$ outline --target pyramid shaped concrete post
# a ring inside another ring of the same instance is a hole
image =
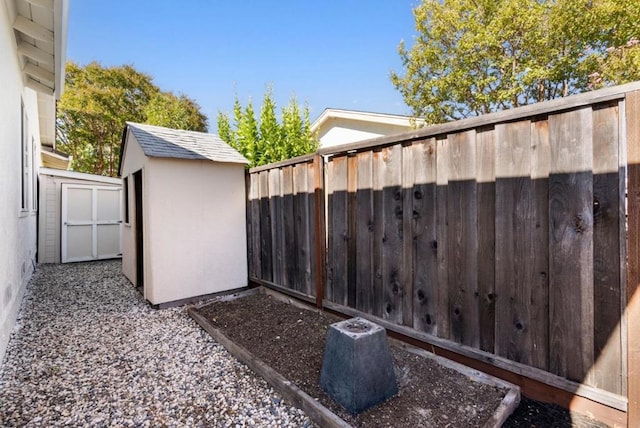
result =
[[[358,414],[382,402],[395,395],[398,391],[390,352],[385,329],[378,325],[362,318],[355,318],[330,325],[327,336],[320,380],[320,386],[327,394],[353,414]]]

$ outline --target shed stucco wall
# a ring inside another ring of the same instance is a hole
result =
[[[135,199],[132,173],[143,169],[144,264],[144,297],[154,305],[247,286],[245,192],[244,165],[240,164],[214,162],[207,160],[189,160],[169,158],[149,158],[144,155],[134,136],[129,132],[121,170],[122,177],[129,177],[129,215],[130,223],[125,225],[123,233],[123,272],[133,284],[136,279],[135,230]]]
[[[24,87],[11,20],[5,2],[0,1],[0,76],[2,100],[0,104],[0,362],[4,356],[10,333],[15,321],[25,288],[35,268],[36,258],[37,208],[34,203],[34,187],[35,173],[33,167],[39,165],[39,156],[40,138],[38,124],[38,108],[36,92]],[[22,192],[22,172],[21,101],[23,103],[28,120],[29,163],[28,210],[21,210]]]
[[[124,224],[122,238],[122,250],[123,252],[122,265],[123,274],[136,286],[136,265],[135,242],[134,186],[132,174],[142,169],[143,180],[143,184],[146,182],[145,173],[148,160],[132,133],[129,133],[126,150],[123,154],[121,176],[123,179],[123,186],[125,185],[124,178],[128,177],[127,190],[123,192],[123,196],[128,197],[128,203],[123,204],[123,207],[129,206],[129,222]],[[146,203],[143,199],[143,207]]]

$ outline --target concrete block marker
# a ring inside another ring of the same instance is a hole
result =
[[[353,414],[358,414],[380,403],[397,394],[398,390],[394,372],[392,359],[384,328],[363,318],[358,317],[332,324],[329,329],[327,336],[320,380],[320,387],[333,399]]]

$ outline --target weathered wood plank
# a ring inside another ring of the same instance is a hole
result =
[[[294,165],[293,171],[294,210],[295,224],[295,233],[297,246],[296,285],[296,289],[305,293],[309,290],[311,281],[311,259],[312,254],[310,244],[309,230],[310,226],[309,195],[309,184],[307,180],[307,163]]]
[[[259,229],[259,210],[258,187],[258,174],[247,174],[248,197],[247,205],[248,227],[247,245],[248,249],[248,270],[249,276],[259,276],[260,268],[260,251],[259,238],[260,234]]]
[[[347,195],[347,157],[334,157],[329,162],[329,175],[328,180],[330,184],[329,203],[329,215],[330,221],[328,233],[330,238],[328,274],[328,299],[336,303],[347,304],[347,283],[348,225],[347,210],[348,206]]]
[[[322,280],[322,273],[324,266],[325,243],[322,231],[324,228],[323,224],[324,218],[321,201],[324,197],[322,186],[322,172],[317,170],[322,169],[322,158],[318,156],[313,160],[315,161],[307,164],[307,181],[310,193],[309,198],[309,218],[310,220],[309,229],[310,251],[313,253],[310,256],[310,265],[311,275],[310,282],[306,291],[307,294],[318,297],[318,288],[323,289],[323,284],[317,282]],[[321,308],[321,299],[318,304]]]
[[[495,339],[495,218],[496,210],[495,203],[496,181],[495,166],[495,132],[493,128],[480,129],[476,136],[477,174],[478,237],[478,277],[480,332],[480,349],[486,351],[493,352]]]
[[[259,172],[259,197],[260,211],[259,215],[260,225],[260,259],[261,271],[260,278],[271,281],[273,278],[271,248],[272,243],[271,232],[271,221],[269,203],[269,175],[268,171]]]
[[[625,101],[625,109],[624,120],[626,124],[627,163],[628,191],[628,203],[627,272],[626,295],[627,333],[625,338],[627,342],[627,393],[629,402],[628,421],[628,427],[640,426],[640,266],[640,119],[640,90],[627,94]]]
[[[619,163],[618,108],[617,104],[601,106],[593,109],[593,202],[594,230],[593,234],[594,246],[593,262],[594,276],[594,353],[595,363],[591,371],[591,385],[618,394],[622,394],[622,351],[621,332],[619,325],[623,312],[621,306],[620,249],[619,176]]]
[[[357,213],[356,208],[357,180],[357,159],[355,155],[349,155],[347,158],[347,220],[348,224],[347,228],[348,232],[347,252],[347,279],[346,283],[347,291],[347,302],[350,307],[355,307],[357,299],[357,286],[356,281],[357,267],[354,261],[357,261],[357,237],[355,236],[356,230]]]
[[[356,245],[355,263],[356,267],[356,308],[366,313],[372,313],[374,272],[373,249],[374,216],[373,205],[373,152],[363,152],[356,155],[357,163],[357,182],[356,205],[355,209],[357,219],[355,227]]]
[[[414,260],[413,256],[414,244],[414,210],[413,206],[415,179],[415,170],[414,157],[418,156],[414,151],[414,145],[401,146],[402,154],[401,174],[402,192],[402,257],[401,261],[402,265],[400,282],[402,290],[402,324],[408,326],[413,326],[413,303],[415,298],[414,291]]]
[[[383,248],[384,228],[383,209],[384,203],[383,196],[384,178],[382,172],[384,168],[384,157],[382,151],[376,150],[373,153],[372,165],[373,185],[374,226],[373,239],[373,274],[374,272],[373,285],[372,312],[375,316],[382,317],[383,313]]]
[[[438,263],[436,218],[437,220],[436,197],[436,141],[434,137],[427,140],[414,143],[413,148],[413,156],[414,184],[411,190],[413,231],[411,242],[412,247],[413,279],[414,288],[412,297],[413,305],[413,328],[431,334],[437,334],[438,292]]]
[[[382,246],[383,309],[383,317],[399,325],[403,322],[402,314],[403,306],[403,289],[402,284],[403,272],[402,259],[403,237],[403,219],[402,176],[402,148],[399,144],[381,150],[382,161],[380,172],[383,181],[382,197],[383,201],[382,219],[383,223]]]
[[[549,271],[550,307],[550,372],[582,383],[594,361],[593,340],[593,190],[592,170],[593,162],[591,107],[578,110],[555,114],[549,117],[549,133],[551,152],[551,173],[549,181],[550,215],[550,267]]]
[[[268,171],[269,182],[270,212],[271,222],[272,252],[273,282],[282,285],[284,280],[285,263],[284,254],[284,222],[282,204],[281,171],[278,167]]]
[[[293,166],[286,166],[281,169],[282,202],[284,239],[284,266],[283,285],[288,288],[299,291],[299,285],[296,277],[297,269],[297,261],[298,253],[297,249],[298,245],[296,234],[295,222],[294,199],[293,176]]]
[[[479,315],[477,274],[478,272],[477,209],[476,160],[476,151],[475,130],[448,135],[449,151],[449,179],[447,195],[447,252],[449,276],[448,281],[449,303],[449,314],[451,329],[451,338],[457,342],[470,346],[479,347],[480,338],[479,331]]]
[[[436,140],[437,159],[436,160],[436,178],[437,182],[436,195],[436,239],[433,245],[437,255],[437,285],[438,289],[437,294],[436,333],[439,338],[448,339],[451,337],[451,330],[449,318],[449,294],[448,290],[449,278],[447,242],[448,242],[448,232],[449,228],[447,214],[448,179],[449,177],[449,146],[446,138],[441,138]]]
[[[535,217],[535,229],[533,229],[531,263],[535,269],[531,269],[532,281],[530,308],[531,322],[531,365],[548,371],[549,363],[549,224],[549,196],[550,150],[548,120],[546,119],[532,122],[531,143],[532,154],[531,163],[532,192],[534,200],[533,216]]]
[[[534,143],[532,141],[532,125],[529,120],[496,125],[497,156],[496,168],[496,290],[498,297],[496,307],[496,353],[518,362],[532,365],[534,348],[533,337],[540,321],[534,318],[532,312],[534,308],[547,303],[537,301],[540,276],[546,277],[547,266],[543,257],[538,257],[537,253],[547,251],[547,247],[543,248],[536,247],[540,242],[538,235],[549,233],[540,227],[541,217],[546,216],[547,212],[539,213],[532,174],[532,160]]]

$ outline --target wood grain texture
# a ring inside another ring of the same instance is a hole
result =
[[[355,230],[356,252],[355,256],[356,274],[356,308],[366,313],[372,313],[373,303],[374,264],[373,259],[373,239],[374,225],[373,196],[373,152],[361,152],[356,155],[357,169],[357,186],[355,211],[356,215]]]
[[[536,327],[530,307],[539,303],[532,300],[540,272],[546,272],[547,266],[539,266],[534,263],[536,252],[547,250],[535,248],[538,217],[531,173],[532,155],[531,124],[528,120],[496,125],[497,156],[496,167],[496,288],[497,295],[496,318],[497,331],[496,338],[496,353],[509,359],[531,365],[532,361],[532,332]]]
[[[347,291],[347,303],[351,308],[356,306],[358,287],[356,283],[357,268],[356,264],[357,260],[356,252],[357,248],[356,227],[357,216],[356,205],[357,183],[357,159],[355,155],[349,155],[347,158],[347,237],[347,280],[345,284]]]
[[[384,157],[382,151],[376,149],[373,153],[372,165],[373,185],[374,226],[373,239],[373,271],[374,275],[373,282],[372,314],[379,317],[383,317],[383,254],[384,224],[383,211],[384,203],[383,196],[384,178],[381,172],[384,168]]]
[[[627,391],[629,403],[628,422],[629,427],[640,426],[640,91],[628,93],[625,102],[625,112],[627,155],[628,199],[628,225],[627,254],[628,258],[626,292],[627,333],[626,337],[627,345]]]
[[[439,338],[448,339],[451,337],[451,331],[449,315],[449,276],[448,253],[448,236],[449,226],[447,214],[447,206],[449,170],[449,146],[446,138],[441,138],[436,140],[437,153],[436,166],[437,170],[436,177],[436,213],[437,217],[436,222],[436,232],[437,238],[434,243],[434,245],[437,255],[437,269],[438,275],[437,282],[438,290],[437,294],[436,333]]]
[[[260,239],[260,218],[259,211],[260,207],[259,192],[259,176],[257,173],[249,174],[249,200],[247,205],[249,213],[250,232],[248,237],[249,259],[249,275],[259,277],[261,276],[260,254],[261,250]]]
[[[334,157],[329,162],[329,216],[330,222],[328,226],[329,241],[328,286],[327,298],[336,303],[347,304],[347,279],[348,231],[348,216],[347,212],[348,206],[347,183],[347,157]]]
[[[383,225],[382,238],[382,260],[383,318],[402,325],[403,319],[402,315],[404,292],[402,284],[403,274],[402,252],[403,248],[403,226],[402,169],[402,149],[401,145],[395,145],[381,150],[382,159],[381,168],[377,171],[383,184],[382,193],[383,206],[382,211],[382,221]]]
[[[259,211],[260,229],[260,257],[261,273],[260,278],[265,280],[272,281],[273,277],[272,264],[272,249],[271,226],[271,222],[269,202],[269,171],[264,171],[259,173],[259,203],[260,207]]]
[[[269,183],[269,194],[270,202],[269,206],[270,212],[270,221],[272,244],[272,252],[273,282],[279,284],[284,284],[285,261],[284,246],[284,222],[282,206],[281,170],[276,168],[268,171]]]
[[[620,217],[619,173],[618,169],[619,161],[618,108],[617,104],[600,106],[593,109],[593,173],[594,258],[594,352],[595,363],[591,370],[591,385],[619,394],[622,394],[622,345],[621,330],[619,325],[623,312],[621,307],[620,248],[620,225],[624,223],[624,217]]]
[[[477,144],[476,152],[477,158],[477,183],[478,227],[478,278],[480,330],[480,349],[493,353],[495,340],[495,239],[496,207],[495,198],[496,186],[495,159],[496,153],[495,132],[494,128],[487,128],[478,131],[476,138]]]
[[[297,245],[297,260],[296,272],[297,284],[296,289],[307,294],[311,287],[311,274],[312,254],[310,238],[311,214],[309,207],[310,193],[314,192],[310,188],[308,180],[308,163],[302,163],[293,167],[294,214],[295,218],[295,233]]]
[[[593,228],[592,131],[592,116],[591,107],[549,116],[549,132],[551,152],[551,173],[549,181],[550,217],[550,267],[549,271],[550,307],[550,372],[581,383],[594,363],[593,327]]]
[[[411,254],[413,269],[413,292],[412,296],[413,306],[413,328],[432,334],[436,334],[438,305],[438,291],[437,229],[436,224],[437,215],[436,202],[436,141],[434,137],[427,140],[414,143],[412,153],[414,183],[410,193],[412,204],[412,225]]]
[[[401,174],[402,178],[402,256],[401,283],[403,299],[402,300],[402,324],[408,326],[413,326],[413,301],[415,297],[414,290],[414,264],[413,253],[414,231],[414,210],[413,206],[415,179],[415,171],[414,156],[416,156],[413,145],[401,146],[402,154]]]
[[[296,235],[295,214],[294,208],[295,200],[293,182],[293,166],[286,166],[282,168],[281,182],[283,198],[282,198],[284,249],[284,262],[283,285],[288,288],[299,291],[299,283],[297,279],[297,274],[298,244]]]
[[[479,326],[479,296],[477,275],[478,271],[477,210],[477,184],[475,180],[476,171],[475,130],[448,135],[449,153],[449,174],[447,190],[447,258],[449,305],[449,317],[451,329],[451,338],[458,343],[478,348],[480,341]]]

